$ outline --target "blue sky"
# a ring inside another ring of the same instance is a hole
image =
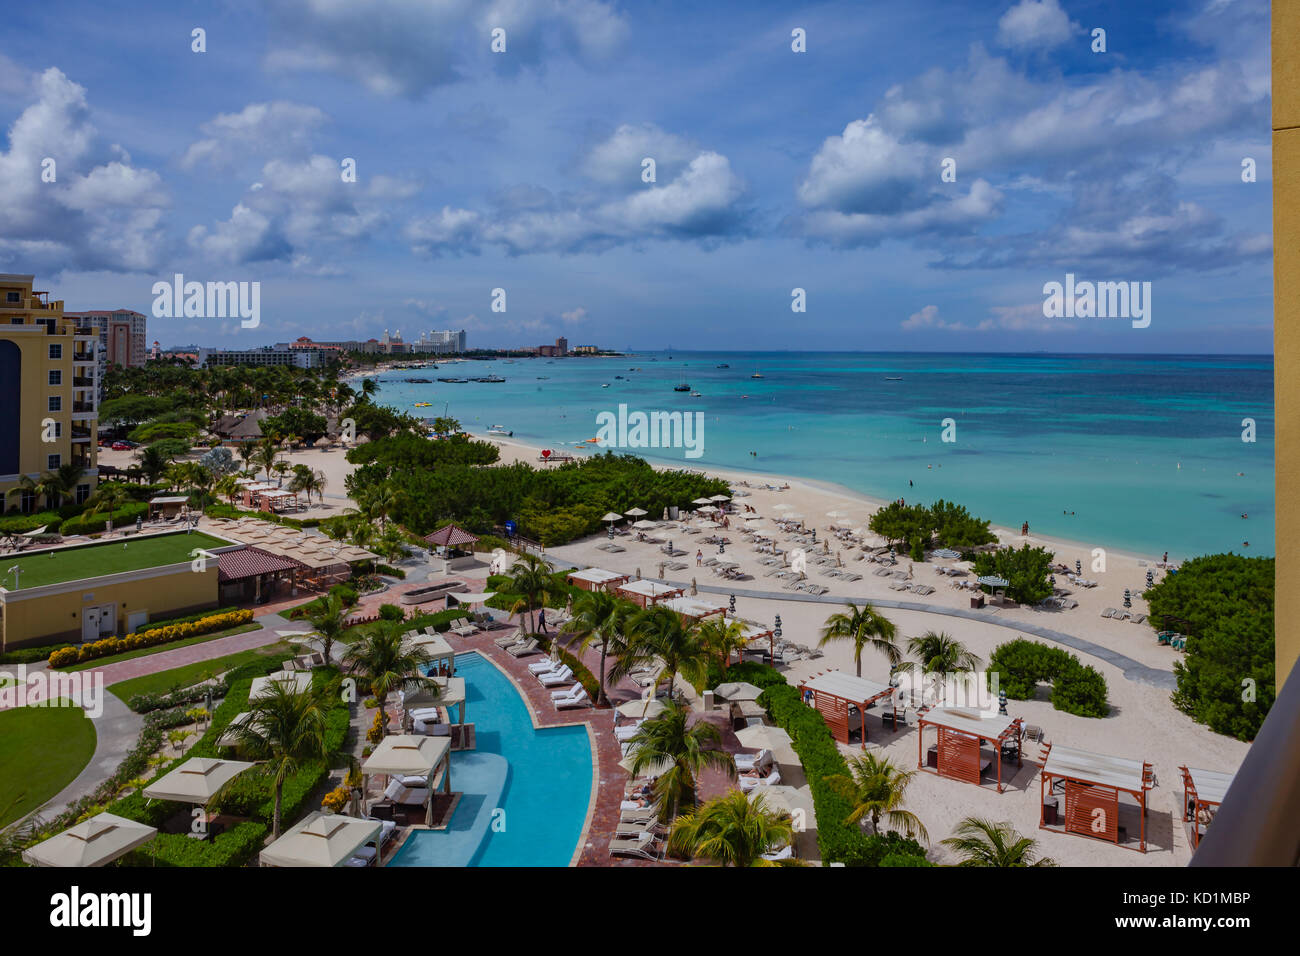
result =
[[[256,330],[221,320],[150,319],[150,339],[235,347],[297,338],[348,338],[464,326],[474,346],[533,345],[556,338],[611,347],[1110,352],[1271,352],[1272,304],[1267,0],[1150,3],[1050,0],[878,3],[629,3],[612,0],[278,0],[110,5],[49,0],[10,11],[13,38],[0,56],[0,271],[31,272],[71,309],[127,307],[150,313],[153,283],[181,271],[189,280],[261,282],[262,322]],[[1152,282],[1152,324],[1142,330],[1123,320],[1043,318],[1044,282],[1086,279]],[[491,312],[491,289],[505,288],[507,312]],[[790,311],[793,288],[806,289],[807,312]],[[357,182],[342,182],[342,159],[356,160]],[[41,182],[41,161],[56,160],[56,182]],[[206,30],[206,53],[191,51],[193,29]],[[493,28],[505,29],[505,53],[490,50]],[[1242,182],[1244,157],[1256,161],[1257,182]],[[643,158],[656,160],[656,182],[642,182]],[[956,160],[956,182],[941,181],[943,159]],[[805,30],[807,52],[791,51],[793,29]],[[1094,28],[1106,30],[1106,53],[1092,52]]]

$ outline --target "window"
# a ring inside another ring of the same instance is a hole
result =
[[[53,434],[53,438],[57,440],[62,437],[62,422],[55,420],[53,423],[54,429]]]
[[[48,384],[51,386],[60,386],[62,383],[62,374],[61,370],[50,370],[48,374]]]
[[[90,497],[90,488],[89,484],[77,484],[75,492],[75,500],[77,504],[83,504]]]
[[[17,291],[8,291],[6,294],[6,299],[7,303],[21,303],[21,293]]]
[[[20,508],[22,512],[26,514],[31,513],[35,510],[36,504],[36,494],[29,490],[23,490],[20,494]]]
[[[50,396],[48,399],[48,412],[61,412],[61,397],[57,396]]]
[[[11,325],[21,325],[25,324],[23,317],[11,317]]]
[[[57,470],[61,465],[61,454],[52,454],[47,456],[47,470]]]
[[[62,360],[62,344],[56,343],[49,345],[49,359],[54,360]]]

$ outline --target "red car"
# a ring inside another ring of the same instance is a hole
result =
[[[128,442],[118,441],[111,445],[112,450],[120,451],[131,450],[134,446]]]

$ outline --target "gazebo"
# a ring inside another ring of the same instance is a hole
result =
[[[454,674],[455,666],[454,662],[455,651],[442,635],[418,631],[411,631],[404,634],[404,641],[409,647],[422,649],[429,659],[431,672],[436,673],[440,666],[444,668],[447,676]]]
[[[378,836],[382,828],[380,821],[314,811],[260,852],[259,865],[266,867],[338,867],[346,865],[363,846]]]
[[[260,696],[269,692],[273,683],[281,684],[290,692],[296,694],[306,693],[310,688],[312,681],[312,673],[305,671],[278,671],[269,675],[252,679],[249,695],[250,702]]]
[[[716,605],[699,597],[678,596],[658,601],[659,605],[673,610],[683,617],[693,620],[700,620],[716,614],[725,616],[727,609],[727,604]]]
[[[250,762],[197,757],[191,759],[145,788],[142,793],[145,798],[206,806],[224,786],[237,776],[255,765]]]
[[[480,539],[454,524],[450,524],[425,536],[424,540],[432,546],[446,548],[450,550],[459,550],[461,545],[473,545]]]
[[[1005,790],[1001,776],[1002,752],[1005,747],[1014,746],[1018,768],[1023,765],[1020,745],[1022,719],[998,715],[990,716],[979,710],[939,707],[918,715],[918,768],[931,768],[940,775],[978,785],[984,771],[994,762],[997,768],[997,789],[1000,794]],[[934,726],[938,732],[938,743],[929,750],[929,759],[923,755],[925,726]],[[985,741],[996,746],[993,761],[984,759],[982,748]]]
[[[406,734],[385,737],[361,766],[362,772],[367,777],[374,774],[405,777],[414,776],[425,778],[432,792],[435,774],[441,769],[444,794],[451,794],[450,738]],[[433,826],[433,799],[430,791],[426,806],[426,826]]]
[[[158,832],[156,828],[109,813],[103,812],[23,851],[22,859],[30,865],[42,867],[100,867],[108,864],[150,841]]]
[[[157,496],[149,500],[149,516],[150,520],[157,518],[171,519],[176,517],[184,510],[189,498],[184,495],[171,495],[169,496]]]
[[[683,592],[683,588],[677,588],[647,580],[639,580],[618,585],[616,590],[619,594],[641,607],[645,608],[663,599],[681,596]]]
[[[616,588],[628,581],[630,575],[611,571],[595,567],[573,571],[565,577],[567,583],[587,591],[606,590],[612,587]]]
[[[1120,794],[1127,794],[1136,801],[1138,811],[1139,851],[1145,852],[1146,791],[1153,786],[1153,767],[1146,762],[1049,744],[1041,774],[1040,797],[1040,828],[1101,838],[1122,846],[1128,829],[1120,824]],[[1058,814],[1059,794],[1065,797],[1064,814]]]
[[[1179,766],[1183,779],[1184,789],[1183,820],[1188,832],[1189,842],[1194,850],[1198,848],[1202,837],[1233,781],[1235,774]]]
[[[798,686],[804,700],[811,698],[811,706],[821,714],[835,738],[846,744],[850,743],[850,736],[853,729],[852,711],[856,709],[856,721],[861,732],[861,745],[865,750],[866,738],[865,711],[875,701],[891,697],[895,688],[836,670],[830,670],[807,679]]]

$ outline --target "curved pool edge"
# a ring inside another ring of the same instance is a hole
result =
[[[589,789],[587,810],[581,830],[568,866],[577,867],[588,840],[599,794],[600,768],[601,757],[592,722],[583,720],[546,725],[540,723],[536,709],[523,686],[498,662],[478,648],[470,648],[460,653],[475,654],[496,668],[511,684],[522,701],[535,730],[540,731],[557,727],[584,726],[587,732],[589,749],[592,755],[592,777]]]

